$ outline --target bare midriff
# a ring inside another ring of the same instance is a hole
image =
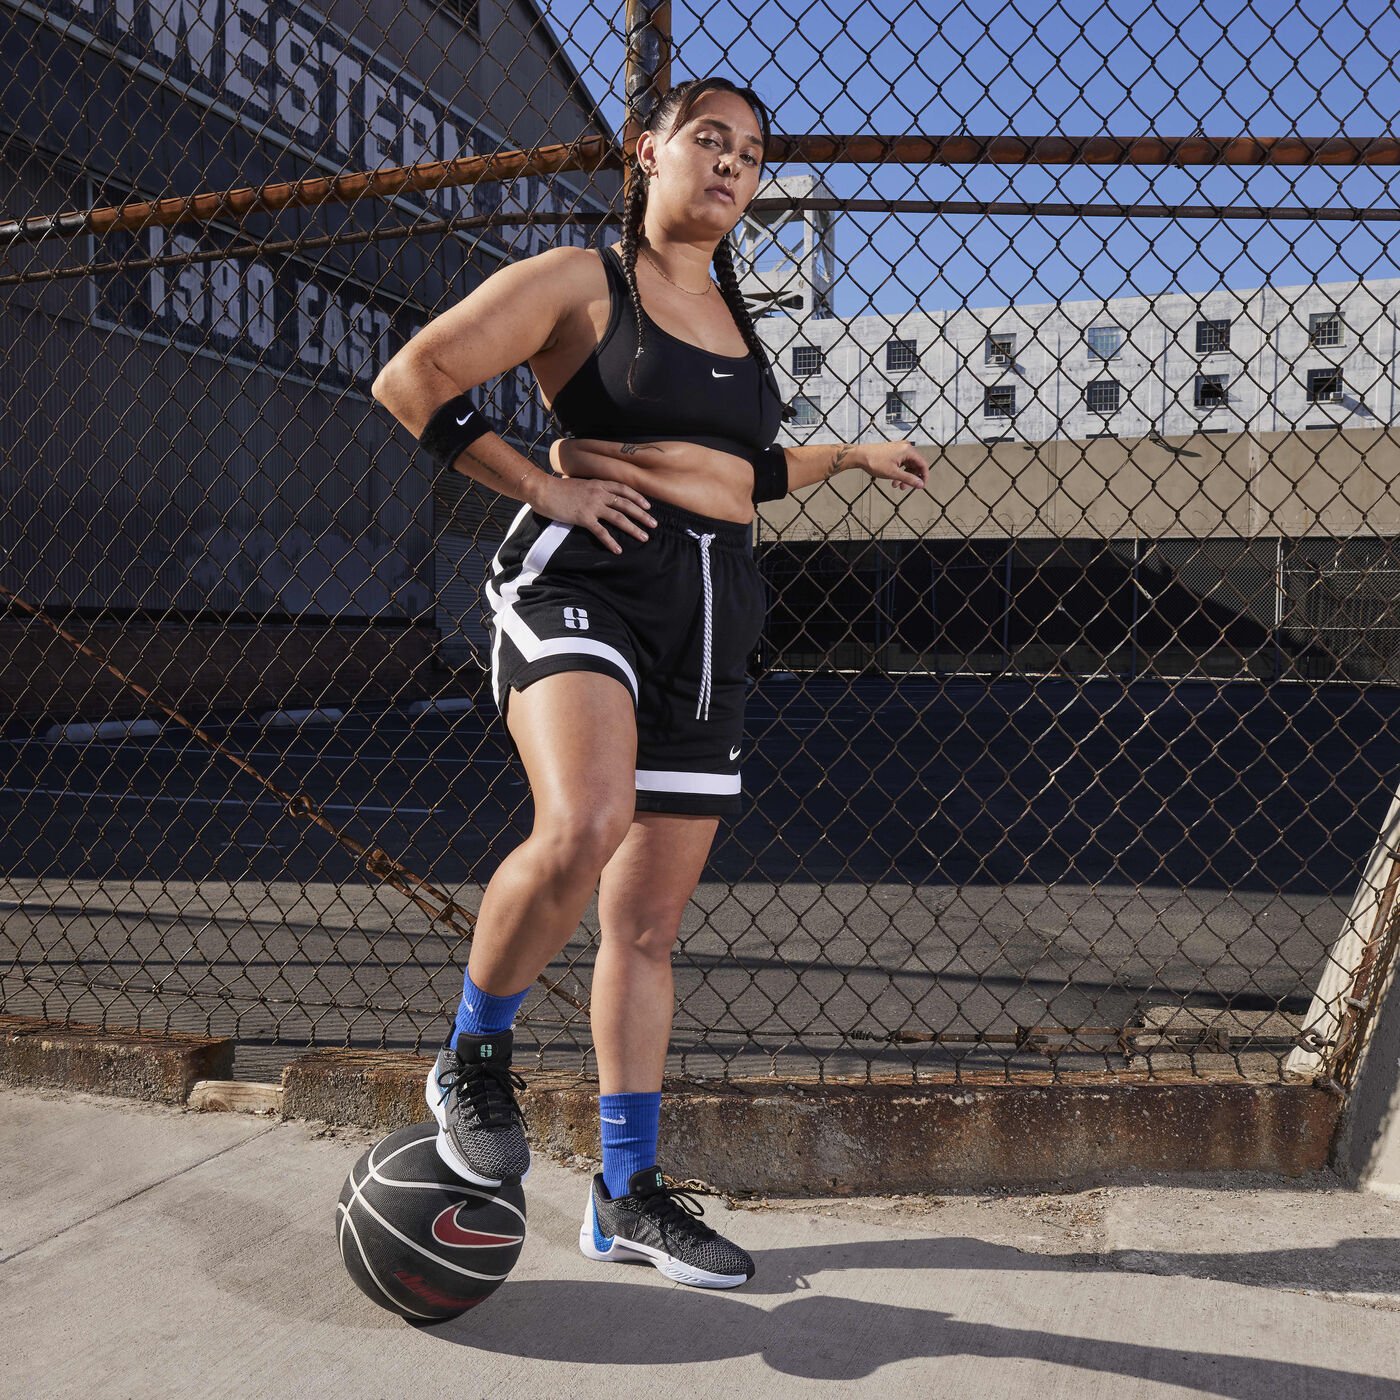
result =
[[[557,439],[551,447],[550,461],[560,476],[612,480],[629,485],[650,500],[667,503],[712,518],[746,524],[754,519],[752,466],[746,458],[687,441],[639,442],[613,442],[601,439]]]

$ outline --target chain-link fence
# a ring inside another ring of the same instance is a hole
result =
[[[776,114],[764,184],[734,234],[741,289],[794,412],[782,443],[910,439],[934,463],[929,492],[901,495],[851,473],[762,508],[755,540],[772,601],[750,699],[749,813],[723,832],[678,946],[673,1066],[692,1073],[1241,1075],[1330,1074],[1363,1032],[1396,938],[1382,825],[1399,766],[1397,353],[1395,6],[1378,0],[1217,11],[1125,4],[759,6],[750,12],[443,0],[0,0],[0,311],[6,692],[1,1010],[110,1025],[234,1034],[245,1068],[313,1043],[420,1048],[442,1033],[483,881],[529,823],[526,787],[487,695],[480,581],[513,506],[459,476],[438,480],[367,389],[403,341],[501,265],[553,245],[613,242],[637,120],[682,72],[750,81]],[[590,919],[527,1007],[520,1034],[549,1062],[588,1066],[587,987],[597,925]],[[525,366],[479,389],[515,445],[544,465],[555,426]]]

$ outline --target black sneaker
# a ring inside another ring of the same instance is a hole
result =
[[[471,1182],[492,1187],[499,1186],[505,1178],[524,1178],[530,1169],[530,1154],[524,1128],[524,1117],[515,1097],[515,1090],[524,1088],[524,1081],[510,1069],[514,1035],[509,1030],[489,1036],[459,1035],[457,1050],[446,1044],[439,1053],[425,1087],[426,1102],[440,1126],[436,1144],[439,1156],[454,1172]]]
[[[601,1173],[595,1175],[579,1239],[581,1252],[590,1259],[604,1261],[648,1260],[667,1277],[682,1283],[704,1288],[731,1288],[745,1283],[756,1271],[751,1256],[698,1219],[704,1209],[690,1193],[665,1185],[660,1168],[652,1167],[633,1173],[625,1196],[610,1199]]]

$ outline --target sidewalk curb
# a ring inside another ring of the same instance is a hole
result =
[[[1123,1173],[1253,1172],[1294,1178],[1325,1170],[1340,1106],[1339,1098],[1307,1083],[1121,1082],[1037,1084],[971,1083],[839,1084],[784,1080],[666,1081],[663,1114],[666,1168],[672,1177],[701,1179],[723,1190],[797,1195],[927,1191],[959,1187],[1034,1186]],[[395,1052],[313,1051],[288,1064],[283,1074],[283,1115],[387,1131],[427,1119],[424,1090],[431,1060]],[[531,1073],[520,1099],[534,1149],[558,1156],[597,1157],[597,1087],[572,1074]]]
[[[990,1073],[946,1082],[823,1083],[788,1079],[666,1081],[663,1132],[666,1170],[676,1179],[699,1179],[727,1192],[835,1195],[1062,1185],[1127,1174],[1257,1173],[1294,1178],[1327,1170],[1342,1099],[1309,1083],[1201,1081],[1184,1075],[1150,1081],[1107,1075],[1012,1083]],[[384,1132],[429,1119],[424,1087],[433,1060],[405,1053],[335,1049],[309,1051],[286,1066],[280,1087],[232,1081],[233,1040],[56,1025],[32,1018],[0,1015],[0,1083],[82,1090],[213,1110],[260,1112]],[[532,1072],[521,1098],[533,1149],[556,1157],[597,1159],[597,1085],[573,1073]]]
[[[232,1074],[234,1042],[174,1032],[158,1033],[58,1024],[31,1017],[0,1014],[0,1083],[32,1087],[53,1087],[183,1105],[198,1080],[229,1079]]]

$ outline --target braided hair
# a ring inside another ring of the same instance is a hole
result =
[[[715,76],[688,80],[671,88],[656,104],[642,129],[655,133],[675,130],[686,121],[697,99],[709,90],[732,91],[749,103],[759,118],[765,151],[770,138],[770,120],[765,106],[751,89],[738,87],[727,78]],[[630,158],[633,177],[629,183],[622,226],[622,262],[637,327],[637,348],[628,370],[627,383],[629,392],[635,392],[633,382],[637,359],[644,351],[645,324],[635,272],[646,207],[646,181],[635,152]],[[720,239],[712,259],[720,291],[761,371],[771,371],[772,360],[757,333],[741,293],[734,263],[734,247],[730,234]],[[785,404],[782,411],[783,422],[795,418],[795,408]]]

